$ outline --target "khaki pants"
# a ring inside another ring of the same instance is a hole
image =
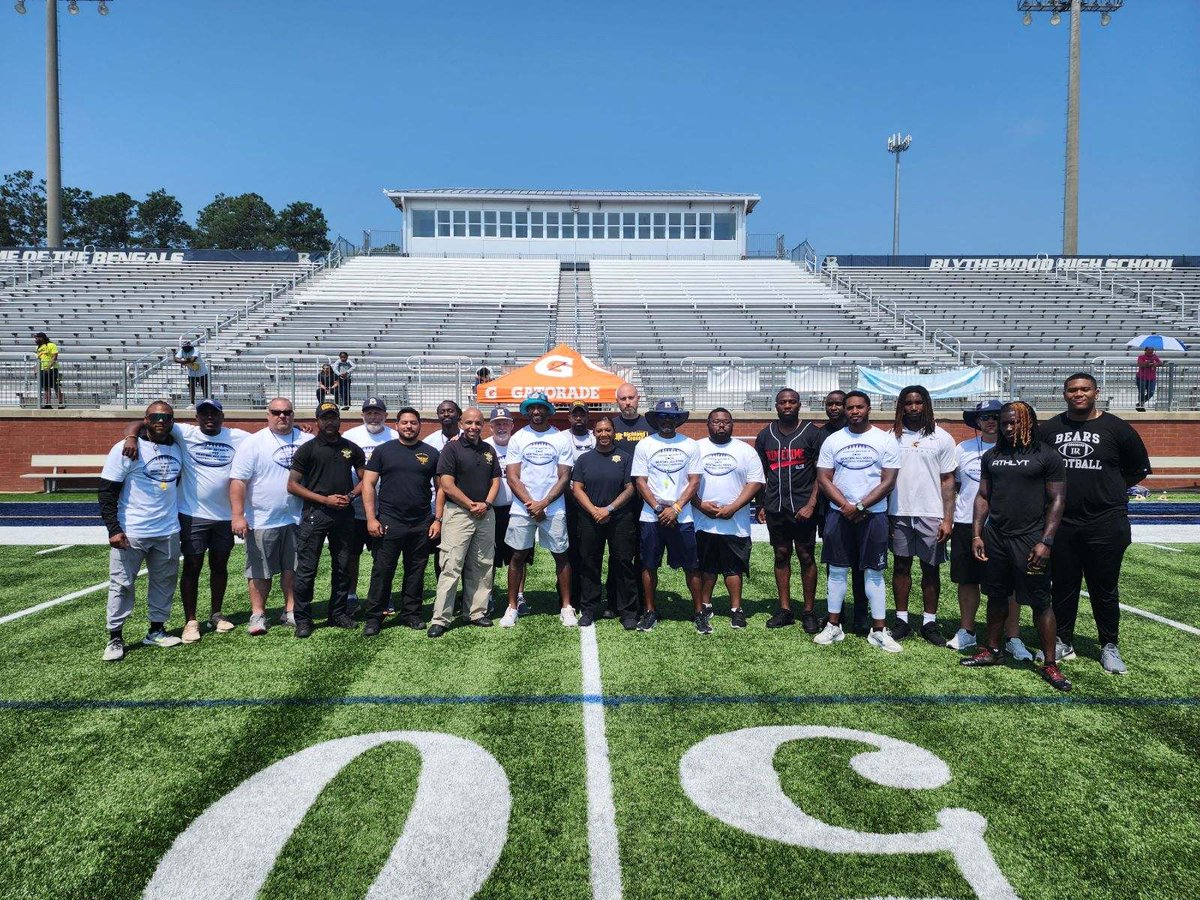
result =
[[[440,543],[441,570],[437,583],[436,596],[431,624],[447,626],[451,623],[453,606],[458,580],[462,577],[464,585],[464,604],[467,619],[472,621],[486,616],[488,594],[492,587],[495,549],[495,515],[491,508],[482,519],[474,519],[462,508],[456,504],[448,502],[445,507]]]

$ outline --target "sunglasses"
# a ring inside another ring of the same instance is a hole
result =
[[[294,414],[294,410],[290,409],[284,410],[268,409],[268,414],[276,416],[290,416]]]
[[[147,420],[152,423],[172,422],[174,418],[173,414],[169,413],[153,413],[146,416]]]
[[[998,414],[992,413],[987,414],[982,414],[977,417],[977,421],[998,421],[1000,417]]]

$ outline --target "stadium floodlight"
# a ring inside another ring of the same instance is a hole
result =
[[[14,8],[17,13],[21,15],[26,14],[26,9],[25,5],[24,0],[16,0]]]
[[[1067,101],[1067,127],[1065,161],[1063,215],[1063,256],[1075,256],[1078,251],[1079,165],[1080,55],[1080,21],[1084,12],[1100,12],[1100,24],[1106,27],[1111,21],[1111,13],[1123,7],[1124,0],[1019,0],[1017,9],[1024,14],[1022,21],[1028,26],[1034,12],[1049,12],[1051,25],[1060,24],[1062,13],[1070,13]]]
[[[1026,11],[1023,17],[1022,21],[1025,26],[1030,26],[1032,23],[1032,16],[1030,12]]]
[[[68,11],[70,15],[78,15],[79,11],[79,8],[77,0],[71,0],[68,4]]]
[[[899,255],[899,214],[900,192],[900,155],[910,148],[912,140],[912,135],[903,136],[898,132],[888,137],[887,146],[888,152],[895,155],[894,203],[892,256]]]
[[[98,7],[98,11],[101,16],[106,16],[109,14],[110,10],[105,0],[100,0]]]

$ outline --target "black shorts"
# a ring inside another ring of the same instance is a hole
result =
[[[963,585],[978,585],[982,583],[985,565],[974,557],[972,549],[973,526],[965,523],[954,523],[950,543],[950,576],[953,583]]]
[[[59,388],[61,381],[60,370],[57,368],[39,370],[39,382],[41,390],[46,391]]]
[[[207,551],[218,553],[230,553],[234,546],[234,537],[230,521],[211,520],[198,518],[180,513],[179,518],[181,531],[180,536],[181,551],[186,556],[201,556]]]
[[[700,570],[705,573],[724,576],[739,575],[748,575],[752,543],[750,536],[727,535],[701,531],[696,534],[699,563]]]
[[[886,512],[868,513],[863,521],[851,522],[836,509],[831,508],[827,514],[822,549],[822,562],[832,566],[862,570],[882,570],[886,568],[889,540],[889,524]]]
[[[693,523],[677,523],[673,526],[664,526],[656,522],[639,522],[640,552],[643,568],[657,571],[662,566],[664,548],[667,552],[667,560],[669,568],[695,572],[699,569],[699,562],[696,535]]]
[[[355,523],[353,537],[350,546],[351,555],[355,557],[361,556],[364,549],[368,552],[373,554],[375,547],[375,540],[368,532],[366,519],[356,519]]]
[[[807,545],[815,545],[817,530],[817,520],[815,515],[807,521],[795,519],[795,514],[787,511],[775,512],[767,510],[765,517],[771,546],[790,547],[794,544]]]
[[[1040,574],[1030,574],[1027,570],[1027,558],[1040,537],[1040,531],[1016,536],[1006,535],[988,526],[984,530],[985,551],[988,557],[982,583],[982,590],[989,598],[1006,599],[1014,593],[1017,603],[1031,607],[1036,612],[1041,612],[1051,607],[1052,601],[1050,564]]]

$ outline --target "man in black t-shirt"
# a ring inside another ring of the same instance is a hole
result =
[[[1101,647],[1100,664],[1106,673],[1128,674],[1118,649],[1120,609],[1118,583],[1124,553],[1131,540],[1126,491],[1151,473],[1150,461],[1141,438],[1127,422],[1096,408],[1098,389],[1094,376],[1081,372],[1068,377],[1063,385],[1067,410],[1051,419],[1043,428],[1043,437],[1062,455],[1066,468],[1067,503],[1062,526],[1053,554],[1054,577],[1053,592],[1058,631],[1057,659],[1074,659],[1073,639],[1082,580],[1086,580]]]
[[[780,608],[767,622],[768,629],[791,625],[794,620],[790,595],[791,561],[794,547],[800,565],[804,600],[802,623],[806,633],[815,634],[821,628],[814,610],[817,576],[815,552],[817,503],[819,492],[816,488],[816,462],[823,437],[817,425],[799,421],[800,396],[794,389],[784,388],[776,394],[775,405],[778,421],[767,426],[756,436],[755,447],[762,463],[766,484],[760,496],[758,522],[766,524],[774,553],[774,569]]]
[[[610,598],[615,604],[623,626],[628,631],[637,627],[637,603],[634,560],[638,537],[634,484],[630,472],[633,454],[615,446],[613,422],[605,416],[594,425],[595,448],[582,454],[575,463],[571,477],[571,491],[575,501],[576,530],[579,537],[581,628],[593,624],[600,602],[600,576],[605,546],[609,549]]]
[[[500,472],[496,448],[482,440],[483,414],[478,408],[470,407],[464,412],[461,419],[462,432],[458,440],[448,442],[441,451],[436,470],[439,485],[445,496],[443,527],[441,537],[442,568],[438,578],[435,604],[428,637],[439,638],[447,631],[452,620],[454,598],[459,578],[463,579],[464,614],[471,625],[492,626],[492,621],[487,615],[487,602],[494,571],[495,516],[492,506],[500,489]]]
[[[428,502],[439,458],[439,452],[420,440],[421,418],[412,406],[399,409],[397,420],[398,439],[377,446],[366,467],[362,490],[367,517],[367,532],[375,539],[374,556],[364,636],[378,635],[390,597],[398,563],[402,555],[404,568],[400,622],[416,630],[424,630],[421,613],[425,572],[433,541],[440,536],[441,523],[434,520]]]
[[[618,451],[623,455],[628,454],[630,461],[637,443],[655,432],[644,415],[639,412],[640,396],[638,389],[631,383],[625,382],[617,388],[616,396],[619,412],[612,420],[614,431],[614,443]],[[621,594],[621,587],[617,584],[615,571],[610,568],[605,587],[607,602],[604,613],[604,618],[613,618],[619,615],[617,599]],[[635,573],[641,571],[640,546],[635,547],[633,563]],[[638,604],[638,597],[633,601]]]
[[[982,587],[988,598],[986,642],[980,652],[959,662],[971,668],[1002,664],[1006,654],[1001,648],[1002,633],[1008,616],[1009,596],[1014,595],[1019,604],[1031,606],[1045,656],[1054,653],[1056,626],[1051,594],[1050,557],[1063,513],[1066,492],[1062,460],[1053,448],[1039,440],[1036,417],[1030,405],[1018,400],[1004,405],[1000,413],[1000,429],[996,446],[984,453],[981,461],[980,482],[974,505],[972,550],[974,557],[985,564]],[[1061,673],[1052,658],[1041,668],[1044,679],[1059,691],[1069,691],[1072,685]]]
[[[304,501],[301,523],[297,533],[297,565],[294,577],[296,638],[308,638],[313,626],[311,609],[316,575],[323,545],[328,537],[332,564],[328,625],[341,628],[354,628],[358,625],[347,613],[349,586],[348,570],[354,537],[354,516],[351,499],[360,494],[365,458],[363,449],[340,435],[340,412],[336,402],[326,401],[319,405],[317,411],[317,435],[298,449],[293,457],[287,490]],[[360,484],[353,482],[357,474]]]

